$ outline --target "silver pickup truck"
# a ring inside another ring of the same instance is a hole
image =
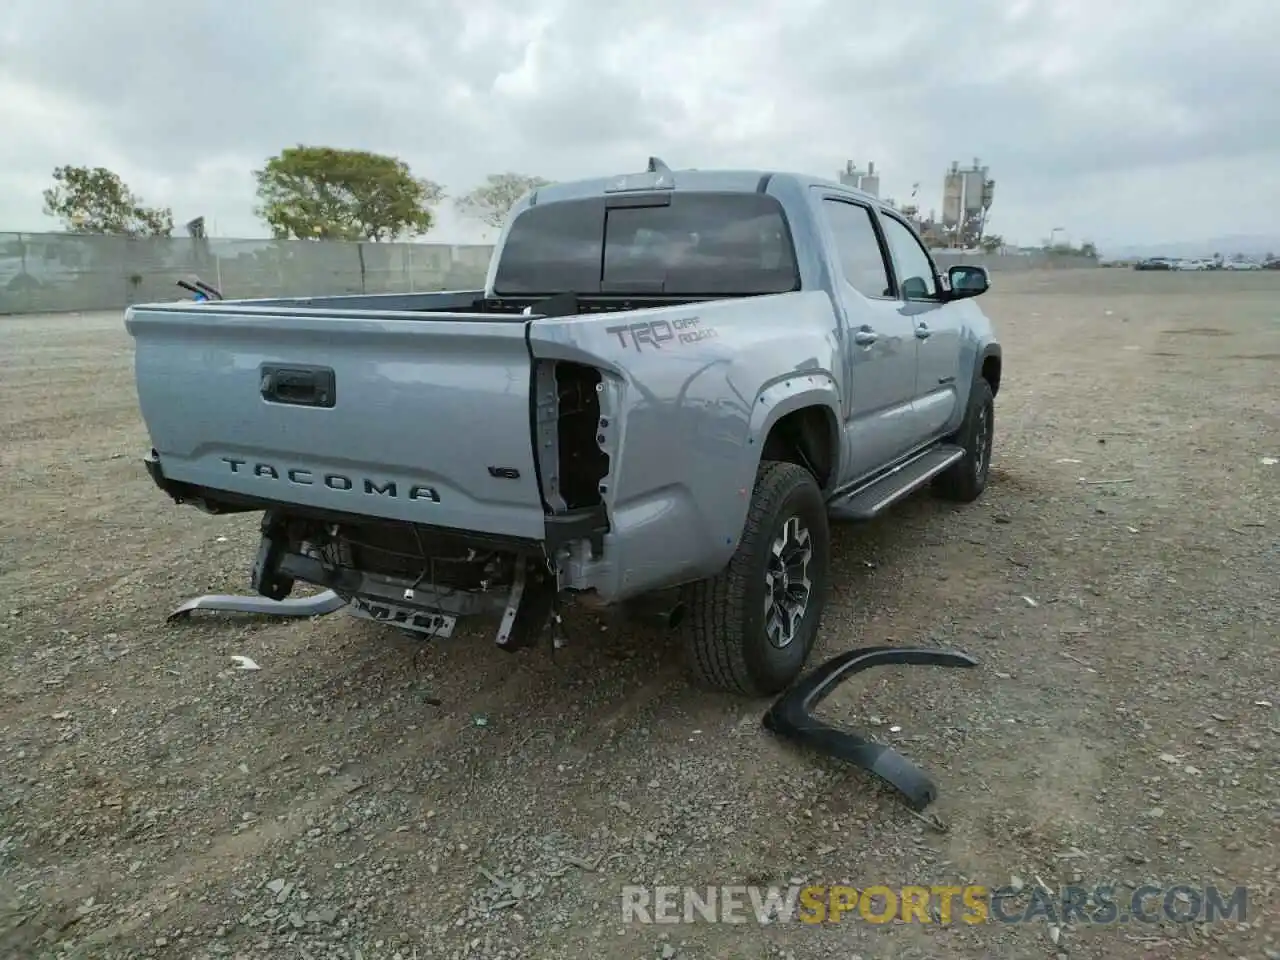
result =
[[[563,601],[642,605],[673,597],[669,623],[684,634],[689,667],[703,683],[753,696],[774,694],[795,680],[813,648],[828,588],[831,521],[868,519],[926,483],[953,501],[975,500],[986,484],[1002,352],[975,298],[989,287],[985,268],[954,265],[941,274],[909,224],[880,201],[835,183],[790,173],[672,170],[654,158],[645,172],[538,188],[515,205],[495,249],[483,291],[174,303],[132,307],[124,320],[136,346],[136,392],[153,447],[145,467],[163,492],[211,513],[262,512],[262,541],[251,579],[258,594],[279,600],[300,580],[334,590],[354,613],[434,636],[450,634],[459,616],[499,614],[498,644],[510,650],[528,645],[557,624]]]

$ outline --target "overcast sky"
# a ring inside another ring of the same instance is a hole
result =
[[[1017,242],[1038,243],[1055,227],[1103,245],[1276,232],[1280,214],[1280,6],[1272,0],[950,0],[187,0],[4,0],[0,28],[0,230],[57,229],[41,212],[41,194],[57,164],[104,165],[118,172],[147,203],[171,206],[179,223],[203,213],[217,236],[264,236],[254,210],[252,171],[279,149],[299,142],[393,153],[456,197],[493,172],[511,170],[561,179],[637,170],[655,153],[672,166],[788,169],[834,177],[849,158],[883,171],[881,195],[904,199],[918,180],[923,207],[940,207],[943,174],[950,162],[981,158],[997,182],[989,229]],[[456,242],[480,239],[480,229],[455,215],[446,200],[432,238]]]

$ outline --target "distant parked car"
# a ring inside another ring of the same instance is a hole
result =
[[[1167,271],[1175,269],[1172,262],[1168,259],[1163,257],[1152,257],[1137,261],[1134,265],[1134,270],[1158,270]]]
[[[1233,271],[1254,271],[1263,269],[1262,265],[1256,262],[1248,260],[1242,260],[1238,261],[1227,261],[1223,263],[1222,269]]]

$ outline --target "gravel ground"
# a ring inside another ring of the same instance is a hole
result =
[[[1280,634],[1280,274],[1167,274],[1100,270],[999,275],[984,303],[999,326],[1006,354],[992,482],[979,503],[959,509],[920,495],[873,524],[838,531],[835,582],[817,657],[869,643],[954,645],[980,658],[977,671],[882,669],[847,682],[823,711],[898,745],[936,778],[941,794],[927,823],[859,771],[792,749],[760,728],[761,704],[696,693],[685,684],[671,638],[575,613],[566,650],[498,651],[485,624],[432,647],[346,615],[290,624],[214,615],[169,627],[164,614],[193,593],[244,590],[256,542],[255,518],[214,519],[170,504],[148,481],[137,459],[147,445],[132,393],[131,346],[117,314],[0,318],[0,642],[7,674],[0,702],[0,955],[17,957],[580,958],[777,958],[1278,957]],[[788,884],[794,882],[1038,887],[1097,883],[1249,887],[1247,923],[904,923],[624,924],[623,884]],[[261,670],[233,670],[231,655],[251,656]]]

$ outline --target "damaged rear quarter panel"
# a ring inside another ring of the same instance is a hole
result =
[[[611,460],[603,497],[612,524],[603,557],[585,564],[573,580],[596,589],[604,599],[616,599],[713,575],[727,564],[741,536],[764,439],[776,418],[805,405],[825,404],[837,423],[839,406],[837,326],[827,292],[816,290],[611,314],[533,320],[529,336],[535,358],[585,363],[602,370],[601,417],[610,423],[600,431]]]

